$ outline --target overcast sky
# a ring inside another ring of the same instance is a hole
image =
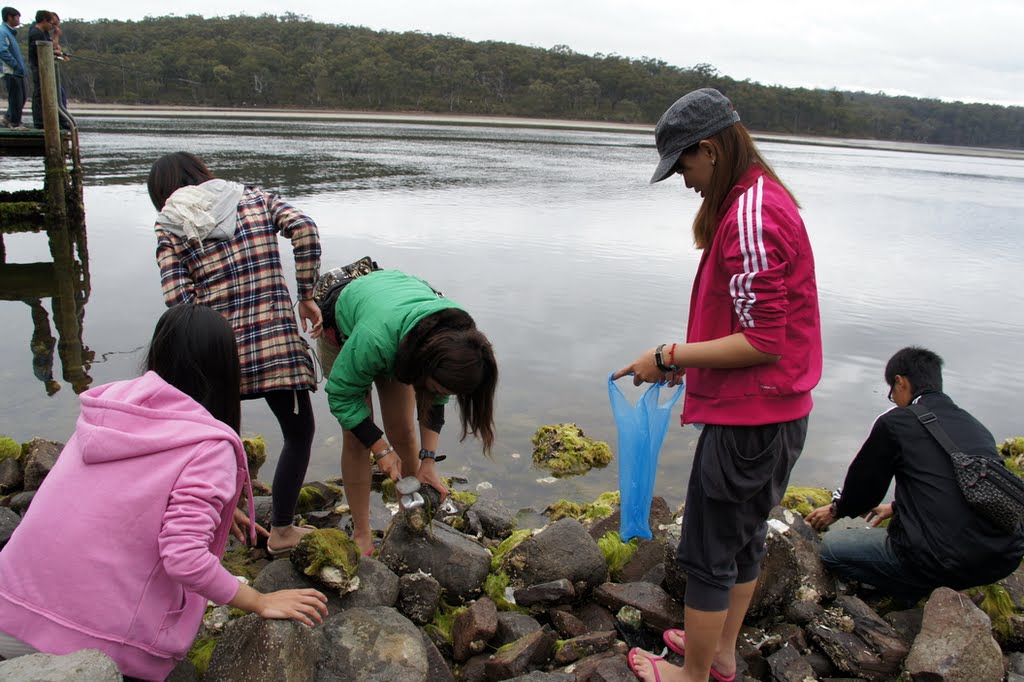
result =
[[[841,89],[1024,106],[1024,52],[1019,41],[1024,24],[1024,0],[863,0],[848,2],[797,0],[762,1],[726,0],[698,3],[679,0],[296,0],[281,4],[251,0],[177,0],[173,3],[131,2],[124,0],[77,0],[47,7],[67,18],[139,19],[147,16],[200,14],[204,16],[293,12],[319,21],[366,26],[374,29],[449,34],[473,40],[498,40],[546,48],[564,44],[578,52],[654,58],[682,67],[708,62],[728,76],[773,84]],[[15,4],[26,16],[38,8],[17,0]]]

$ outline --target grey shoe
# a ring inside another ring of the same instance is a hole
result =
[[[33,129],[20,124],[15,126],[10,126],[10,129],[16,131],[29,131]]]
[[[0,127],[7,128],[11,127],[9,121],[6,116],[2,116],[4,117],[0,117]]]

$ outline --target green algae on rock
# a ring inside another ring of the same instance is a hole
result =
[[[556,477],[561,477],[582,474],[595,467],[603,468],[612,460],[612,453],[607,443],[587,438],[577,424],[557,424],[541,426],[532,438],[534,463],[548,469]]]
[[[612,581],[618,581],[621,577],[623,568],[632,558],[638,549],[639,543],[638,539],[634,538],[624,543],[617,532],[609,531],[596,542],[604,555]]]
[[[266,460],[266,445],[263,436],[254,436],[256,437],[242,439],[243,445],[247,459],[250,478],[254,480],[258,477],[259,470]]]
[[[785,508],[798,513],[805,517],[816,508],[831,504],[831,492],[823,488],[802,487],[790,486],[786,491],[780,505]]]
[[[568,517],[574,518],[582,522],[596,521],[609,517],[620,503],[620,494],[617,490],[603,493],[592,503],[581,504],[562,499],[549,506],[545,511],[552,522]]]
[[[13,439],[8,437],[0,437],[0,459],[20,459],[23,451],[22,445]]]
[[[345,593],[351,586],[351,582],[358,569],[360,558],[360,552],[357,546],[343,531],[336,529],[321,529],[305,535],[291,552],[290,559],[293,565],[301,572],[320,581],[330,587]]]
[[[205,675],[208,669],[212,655],[217,643],[217,639],[210,637],[203,637],[195,640],[192,646],[186,656],[193,664],[201,677]]]

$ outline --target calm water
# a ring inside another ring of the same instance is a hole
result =
[[[675,180],[647,186],[656,157],[648,135],[377,124],[88,119],[82,120],[91,294],[84,310],[83,342],[96,356],[88,371],[94,385],[135,375],[155,320],[164,311],[154,257],[153,210],[143,184],[150,165],[159,154],[180,149],[202,154],[216,174],[275,189],[318,221],[326,268],[372,254],[383,266],[415,272],[466,306],[495,345],[503,374],[498,397],[498,442],[492,459],[483,458],[472,442],[457,443],[454,414],[442,439],[446,471],[500,487],[511,507],[543,506],[561,497],[584,500],[617,486],[616,467],[553,483],[537,482],[547,474],[530,467],[531,434],[541,424],[573,420],[594,437],[616,442],[606,391],[606,376],[655,343],[683,338],[689,293],[699,254],[692,248],[688,229],[700,198]],[[762,149],[800,200],[817,259],[826,365],[815,399],[808,444],[794,474],[794,483],[835,486],[886,400],[881,368],[891,353],[906,344],[927,345],[946,357],[946,390],[990,427],[997,439],[1024,433],[1019,402],[1024,319],[1024,241],[1020,211],[1024,204],[1024,162],[1018,161],[762,143]],[[23,441],[37,435],[64,441],[73,429],[79,403],[56,358],[54,374],[63,387],[49,398],[31,350],[34,309],[20,301],[0,301],[0,432]],[[675,420],[661,454],[657,492],[678,503],[684,492],[697,432]],[[337,475],[340,434],[321,390],[315,397],[318,427],[309,479]],[[39,160],[0,158],[0,191],[42,186]],[[6,236],[7,260],[13,264],[51,260],[44,234]],[[264,403],[245,404],[243,431],[264,434],[274,451],[280,444],[276,425]],[[260,478],[270,479],[274,454]]]

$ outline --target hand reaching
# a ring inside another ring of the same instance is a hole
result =
[[[815,509],[806,516],[805,521],[813,528],[818,531],[824,531],[836,521],[831,505],[827,505]]]
[[[874,508],[863,516],[871,527],[877,527],[884,521],[893,515],[893,504],[881,504]]]
[[[247,514],[240,509],[235,508],[231,529],[231,534],[243,543],[248,544],[248,532],[250,524],[250,520]],[[270,533],[264,528],[260,524],[256,523],[255,527],[257,534],[265,537],[269,537]]]
[[[299,589],[283,590],[261,595],[254,612],[266,619],[293,619],[310,626],[322,622],[323,617],[327,615],[326,596],[316,589]]]
[[[323,323],[322,314],[319,308],[312,299],[305,299],[298,302],[298,313],[300,320],[300,328],[304,331],[310,333],[311,337],[315,339],[319,337],[323,331]]]

